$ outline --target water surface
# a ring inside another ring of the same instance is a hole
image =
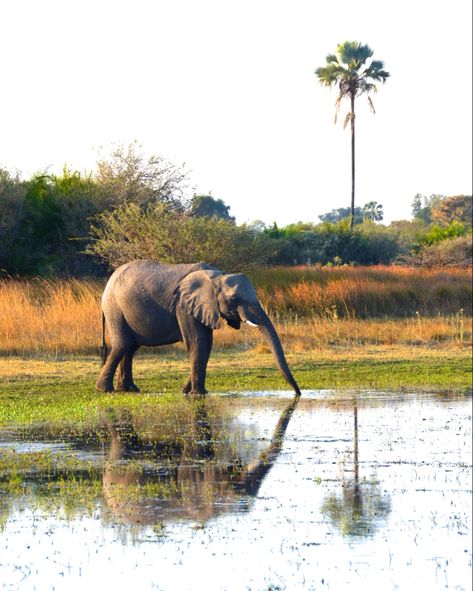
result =
[[[471,397],[443,394],[305,391],[300,401],[280,393],[270,393],[210,396],[203,402],[190,402],[176,410],[154,407],[111,409],[87,424],[36,424],[23,427],[12,425],[0,432],[0,581],[5,589],[59,589],[130,588],[174,590],[309,589],[471,589],[471,504],[472,480],[471,457],[472,417]]]

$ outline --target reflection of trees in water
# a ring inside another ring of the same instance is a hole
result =
[[[374,534],[377,528],[390,512],[391,508],[390,498],[383,493],[378,483],[374,482],[360,482],[359,473],[358,417],[358,403],[356,398],[353,402],[354,433],[353,442],[353,479],[349,480],[343,478],[341,494],[336,492],[331,492],[326,498],[321,507],[321,512],[326,515],[343,536],[364,537]]]

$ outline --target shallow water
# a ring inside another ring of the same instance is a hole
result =
[[[106,584],[108,588],[237,590],[246,589],[471,589],[472,398],[445,394],[363,392],[356,394],[316,391],[305,392],[299,401],[281,393],[244,393],[237,396],[212,396],[174,412],[156,407],[110,410],[97,421],[82,425],[33,425],[0,431],[0,583],[4,589],[96,589]]]

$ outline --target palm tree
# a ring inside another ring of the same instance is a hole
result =
[[[350,99],[350,110],[345,118],[344,127],[351,122],[351,147],[352,181],[351,202],[350,229],[353,229],[355,205],[355,97],[377,91],[376,82],[385,82],[390,75],[384,68],[384,62],[377,60],[369,61],[373,54],[371,48],[356,41],[347,41],[338,45],[336,54],[329,54],[326,58],[326,66],[318,68],[315,72],[321,84],[328,87],[338,84],[339,94],[336,100],[336,107],[335,124],[336,122],[341,102],[345,97]],[[371,97],[367,96],[371,111],[375,112],[374,106]]]

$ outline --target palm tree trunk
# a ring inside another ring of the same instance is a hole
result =
[[[351,171],[352,181],[351,198],[350,221],[350,230],[353,230],[355,213],[355,107],[355,95],[351,93],[350,97],[351,101]]]

